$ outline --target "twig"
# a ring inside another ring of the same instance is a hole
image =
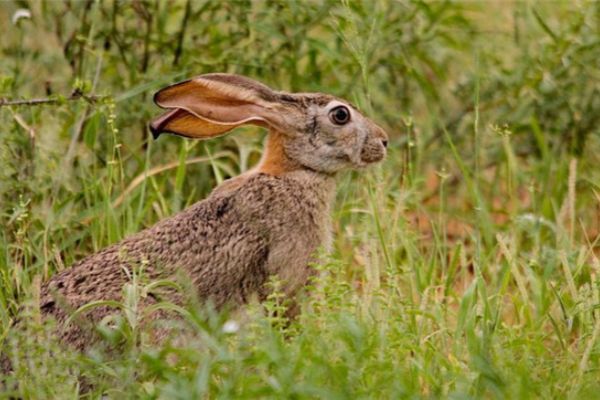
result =
[[[41,98],[27,99],[13,100],[4,98],[0,98],[0,107],[7,106],[30,106],[45,105],[60,104],[66,101],[71,101],[84,100],[91,104],[93,104],[101,100],[106,98],[106,96],[92,95],[86,95],[80,92],[74,91],[69,97],[59,98]]]
[[[139,14],[146,24],[146,30],[144,38],[143,51],[143,55],[140,70],[145,73],[148,67],[150,58],[150,36],[152,32],[152,24],[154,12],[148,12],[148,6],[141,2],[134,2],[133,5],[134,10]]]
[[[91,105],[89,103],[86,106],[84,111],[76,126],[76,128],[70,142],[66,155],[63,160],[63,166],[66,167],[70,165],[72,159],[75,152],[76,146],[78,142],[86,122],[90,114]],[[93,82],[92,81],[91,92],[92,94],[94,92],[98,82],[102,64],[103,57],[103,53],[100,53],[97,64]]]
[[[177,42],[177,46],[174,53],[173,66],[177,66],[179,62],[179,59],[182,53],[184,37],[187,26],[188,20],[191,13],[191,0],[189,0],[186,2],[184,14],[180,31],[178,37]]]

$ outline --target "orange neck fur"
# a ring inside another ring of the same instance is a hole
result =
[[[271,131],[267,139],[265,150],[261,161],[258,167],[258,172],[265,173],[270,175],[279,176],[284,174],[301,168],[300,164],[292,160],[285,154],[284,145],[284,137],[282,133],[272,130]]]

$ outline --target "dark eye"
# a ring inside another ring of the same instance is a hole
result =
[[[332,122],[338,125],[343,125],[349,122],[350,120],[350,112],[347,107],[343,106],[337,106],[330,111],[329,115]]]

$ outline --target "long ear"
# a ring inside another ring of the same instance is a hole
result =
[[[162,132],[168,132],[188,137],[204,139],[221,135],[243,124],[252,124],[262,126],[272,126],[281,130],[283,123],[281,112],[281,104],[277,102],[278,95],[265,85],[241,76],[226,74],[207,74],[165,88],[156,93],[154,97],[155,104],[170,111],[151,121],[150,128],[155,138]]]

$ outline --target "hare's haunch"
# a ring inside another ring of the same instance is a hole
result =
[[[253,170],[227,181],[215,189],[210,196],[187,209],[78,262],[55,276],[42,287],[41,310],[64,324],[61,332],[63,341],[82,349],[90,342],[78,323],[67,322],[71,312],[88,303],[101,300],[121,300],[124,285],[129,282],[132,269],[141,264],[144,276],[150,280],[175,278],[184,274],[200,298],[211,300],[217,307],[227,304],[242,304],[252,296],[263,298],[266,294],[265,284],[271,275],[277,275],[285,293],[291,296],[306,283],[311,271],[309,265],[319,247],[328,247],[330,242],[329,213],[335,190],[335,175],[339,170],[362,167],[382,160],[386,155],[387,134],[347,102],[326,94],[276,92],[262,84],[241,76],[226,74],[207,74],[164,88],[155,95],[154,101],[167,111],[151,123],[150,128],[155,137],[164,132],[199,139],[214,138],[244,124],[252,124],[269,128],[269,134],[262,160]],[[107,307],[95,307],[82,314],[86,321],[96,322],[114,310]],[[146,295],[139,306],[145,307],[160,300]],[[177,294],[169,300],[177,302]]]

